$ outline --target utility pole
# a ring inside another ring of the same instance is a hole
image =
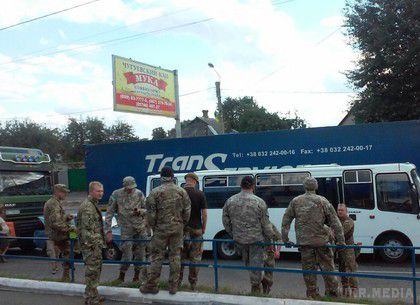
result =
[[[208,66],[213,69],[218,77],[218,81],[215,82],[216,93],[217,101],[217,107],[219,110],[220,122],[222,134],[224,134],[225,130],[224,125],[224,121],[222,105],[221,90],[220,88],[221,80],[220,74],[219,74],[212,63],[208,63]]]

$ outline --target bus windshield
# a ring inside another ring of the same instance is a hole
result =
[[[52,190],[51,184],[50,173],[48,172],[35,172],[13,171],[0,171],[0,196],[32,195],[46,195],[51,194]]]

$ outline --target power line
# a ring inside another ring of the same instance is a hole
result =
[[[254,92],[263,93],[283,94],[356,94],[356,92],[346,91],[291,91],[273,90],[257,90]],[[240,89],[222,89],[222,91],[243,91]]]
[[[119,38],[97,42],[91,43],[84,45],[76,47],[59,50],[42,54],[42,56],[45,56],[68,52],[88,48],[94,46],[103,46],[101,45],[108,46],[117,43],[131,41],[137,39],[142,36],[163,32],[169,31],[171,30],[194,25],[210,21],[215,18],[207,18],[187,23],[180,24],[164,28],[149,31],[140,33]],[[13,71],[17,69],[13,69],[5,72]],[[26,59],[22,59],[21,61],[26,61]],[[76,54],[78,53],[80,52],[76,52]]]
[[[31,19],[27,20],[11,25],[1,28],[0,27],[0,31],[1,31],[14,27],[31,22],[48,17],[54,15],[67,11],[84,6],[100,1],[102,0],[94,0],[92,1],[87,2],[68,8],[64,9],[54,12],[41,16]]]
[[[193,6],[188,8],[179,10],[171,13],[163,14],[159,16],[150,18],[137,22],[119,27],[106,31],[104,31],[93,34],[74,40],[67,42],[68,44],[72,44],[78,42],[91,38],[118,31],[125,28],[143,23],[144,22],[162,18],[177,14],[193,9]],[[9,61],[0,63],[0,66],[29,60],[43,55],[42,52],[50,50],[56,49],[62,45],[57,45],[55,46],[46,48],[28,53],[21,56],[13,59]],[[35,54],[39,54],[41,55],[30,56]]]
[[[284,1],[273,1],[272,4],[274,6],[280,5],[292,2],[294,2],[297,0],[288,0]]]

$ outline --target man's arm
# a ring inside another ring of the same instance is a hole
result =
[[[182,217],[185,225],[187,224],[190,218],[191,214],[191,201],[187,192],[183,189],[182,190],[182,194],[183,206]]]
[[[58,204],[50,207],[50,225],[52,230],[63,232],[69,232],[73,227],[68,224],[62,216],[60,206],[59,207]]]
[[[202,193],[203,197],[202,202],[202,233],[204,234],[206,230],[207,224],[207,216],[208,218],[207,209],[207,203],[206,198],[204,193]]]
[[[105,218],[104,229],[105,233],[111,232],[112,220],[113,217],[117,210],[117,202],[114,196],[114,194],[112,194],[109,199],[109,202]]]
[[[142,216],[146,215],[147,211],[146,206],[144,193],[139,190],[139,197],[140,197],[138,205],[138,212],[140,216]]]
[[[327,205],[326,212],[326,217],[330,228],[333,230],[335,239],[337,245],[344,245],[345,241],[343,232],[343,228],[334,209],[334,208],[327,200],[326,202],[326,207]]]
[[[286,210],[282,220],[281,233],[283,242],[287,243],[288,241],[289,243],[289,239],[288,235],[290,230],[290,226],[295,217],[293,199]]]
[[[274,233],[272,227],[272,225],[269,219],[269,216],[267,207],[264,201],[263,200],[261,207],[261,223],[263,235],[266,240],[272,240],[274,237]]]
[[[224,206],[223,209],[223,215],[222,219],[223,225],[227,233],[232,237],[232,228],[231,221],[228,209],[229,203],[228,205],[228,201],[227,201]]]
[[[148,224],[152,230],[154,230],[156,223],[156,204],[154,196],[154,192],[153,192],[147,197],[146,202],[147,213],[146,215]]]

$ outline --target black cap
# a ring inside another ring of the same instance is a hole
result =
[[[168,166],[166,166],[162,168],[161,173],[160,172],[161,177],[165,177],[172,178],[174,177],[174,173],[172,168]]]

